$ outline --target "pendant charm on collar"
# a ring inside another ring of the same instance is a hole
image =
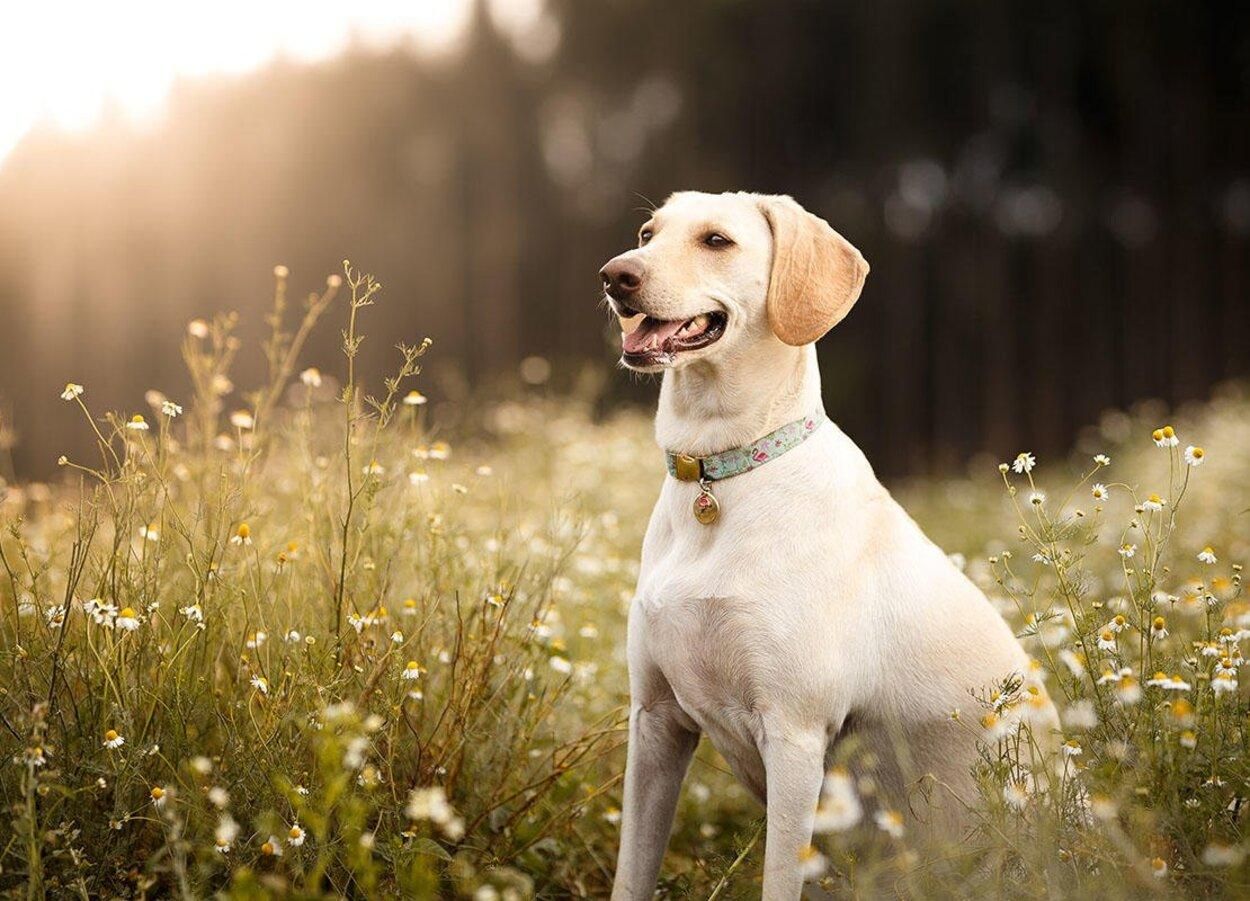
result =
[[[708,481],[700,479],[699,483],[700,493],[693,503],[693,513],[696,520],[703,525],[709,525],[715,522],[719,517],[720,508],[717,500],[712,493]]]

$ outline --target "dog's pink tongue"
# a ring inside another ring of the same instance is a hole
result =
[[[665,341],[677,333],[685,323],[681,320],[665,321],[657,320],[647,317],[637,329],[630,333],[623,336],[623,351],[633,354],[645,352],[652,347],[662,347]]]

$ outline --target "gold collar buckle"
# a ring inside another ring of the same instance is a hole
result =
[[[677,454],[673,455],[674,463],[674,475],[679,481],[696,482],[701,480],[703,476],[702,469],[702,459],[684,454]]]

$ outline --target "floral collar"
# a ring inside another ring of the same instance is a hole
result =
[[[694,505],[694,514],[697,520],[706,525],[715,522],[719,515],[719,504],[711,493],[709,483],[739,475],[762,466],[799,446],[828,418],[822,408],[816,413],[786,424],[749,445],[702,457],[666,452],[668,472],[679,481],[699,482],[701,492]]]

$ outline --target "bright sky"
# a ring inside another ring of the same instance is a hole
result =
[[[12,3],[0,15],[0,31],[7,36],[0,58],[0,162],[32,126],[44,120],[70,130],[90,127],[107,107],[117,108],[138,122],[158,114],[176,78],[245,73],[278,57],[307,61],[331,57],[353,42],[381,48],[407,42],[420,49],[437,50],[451,46],[461,34],[470,10],[466,0],[359,0],[334,4],[320,0],[218,0],[210,4],[124,0],[113,2],[67,2],[60,0]],[[541,11],[541,0],[498,0],[491,7],[498,18],[534,15]]]

